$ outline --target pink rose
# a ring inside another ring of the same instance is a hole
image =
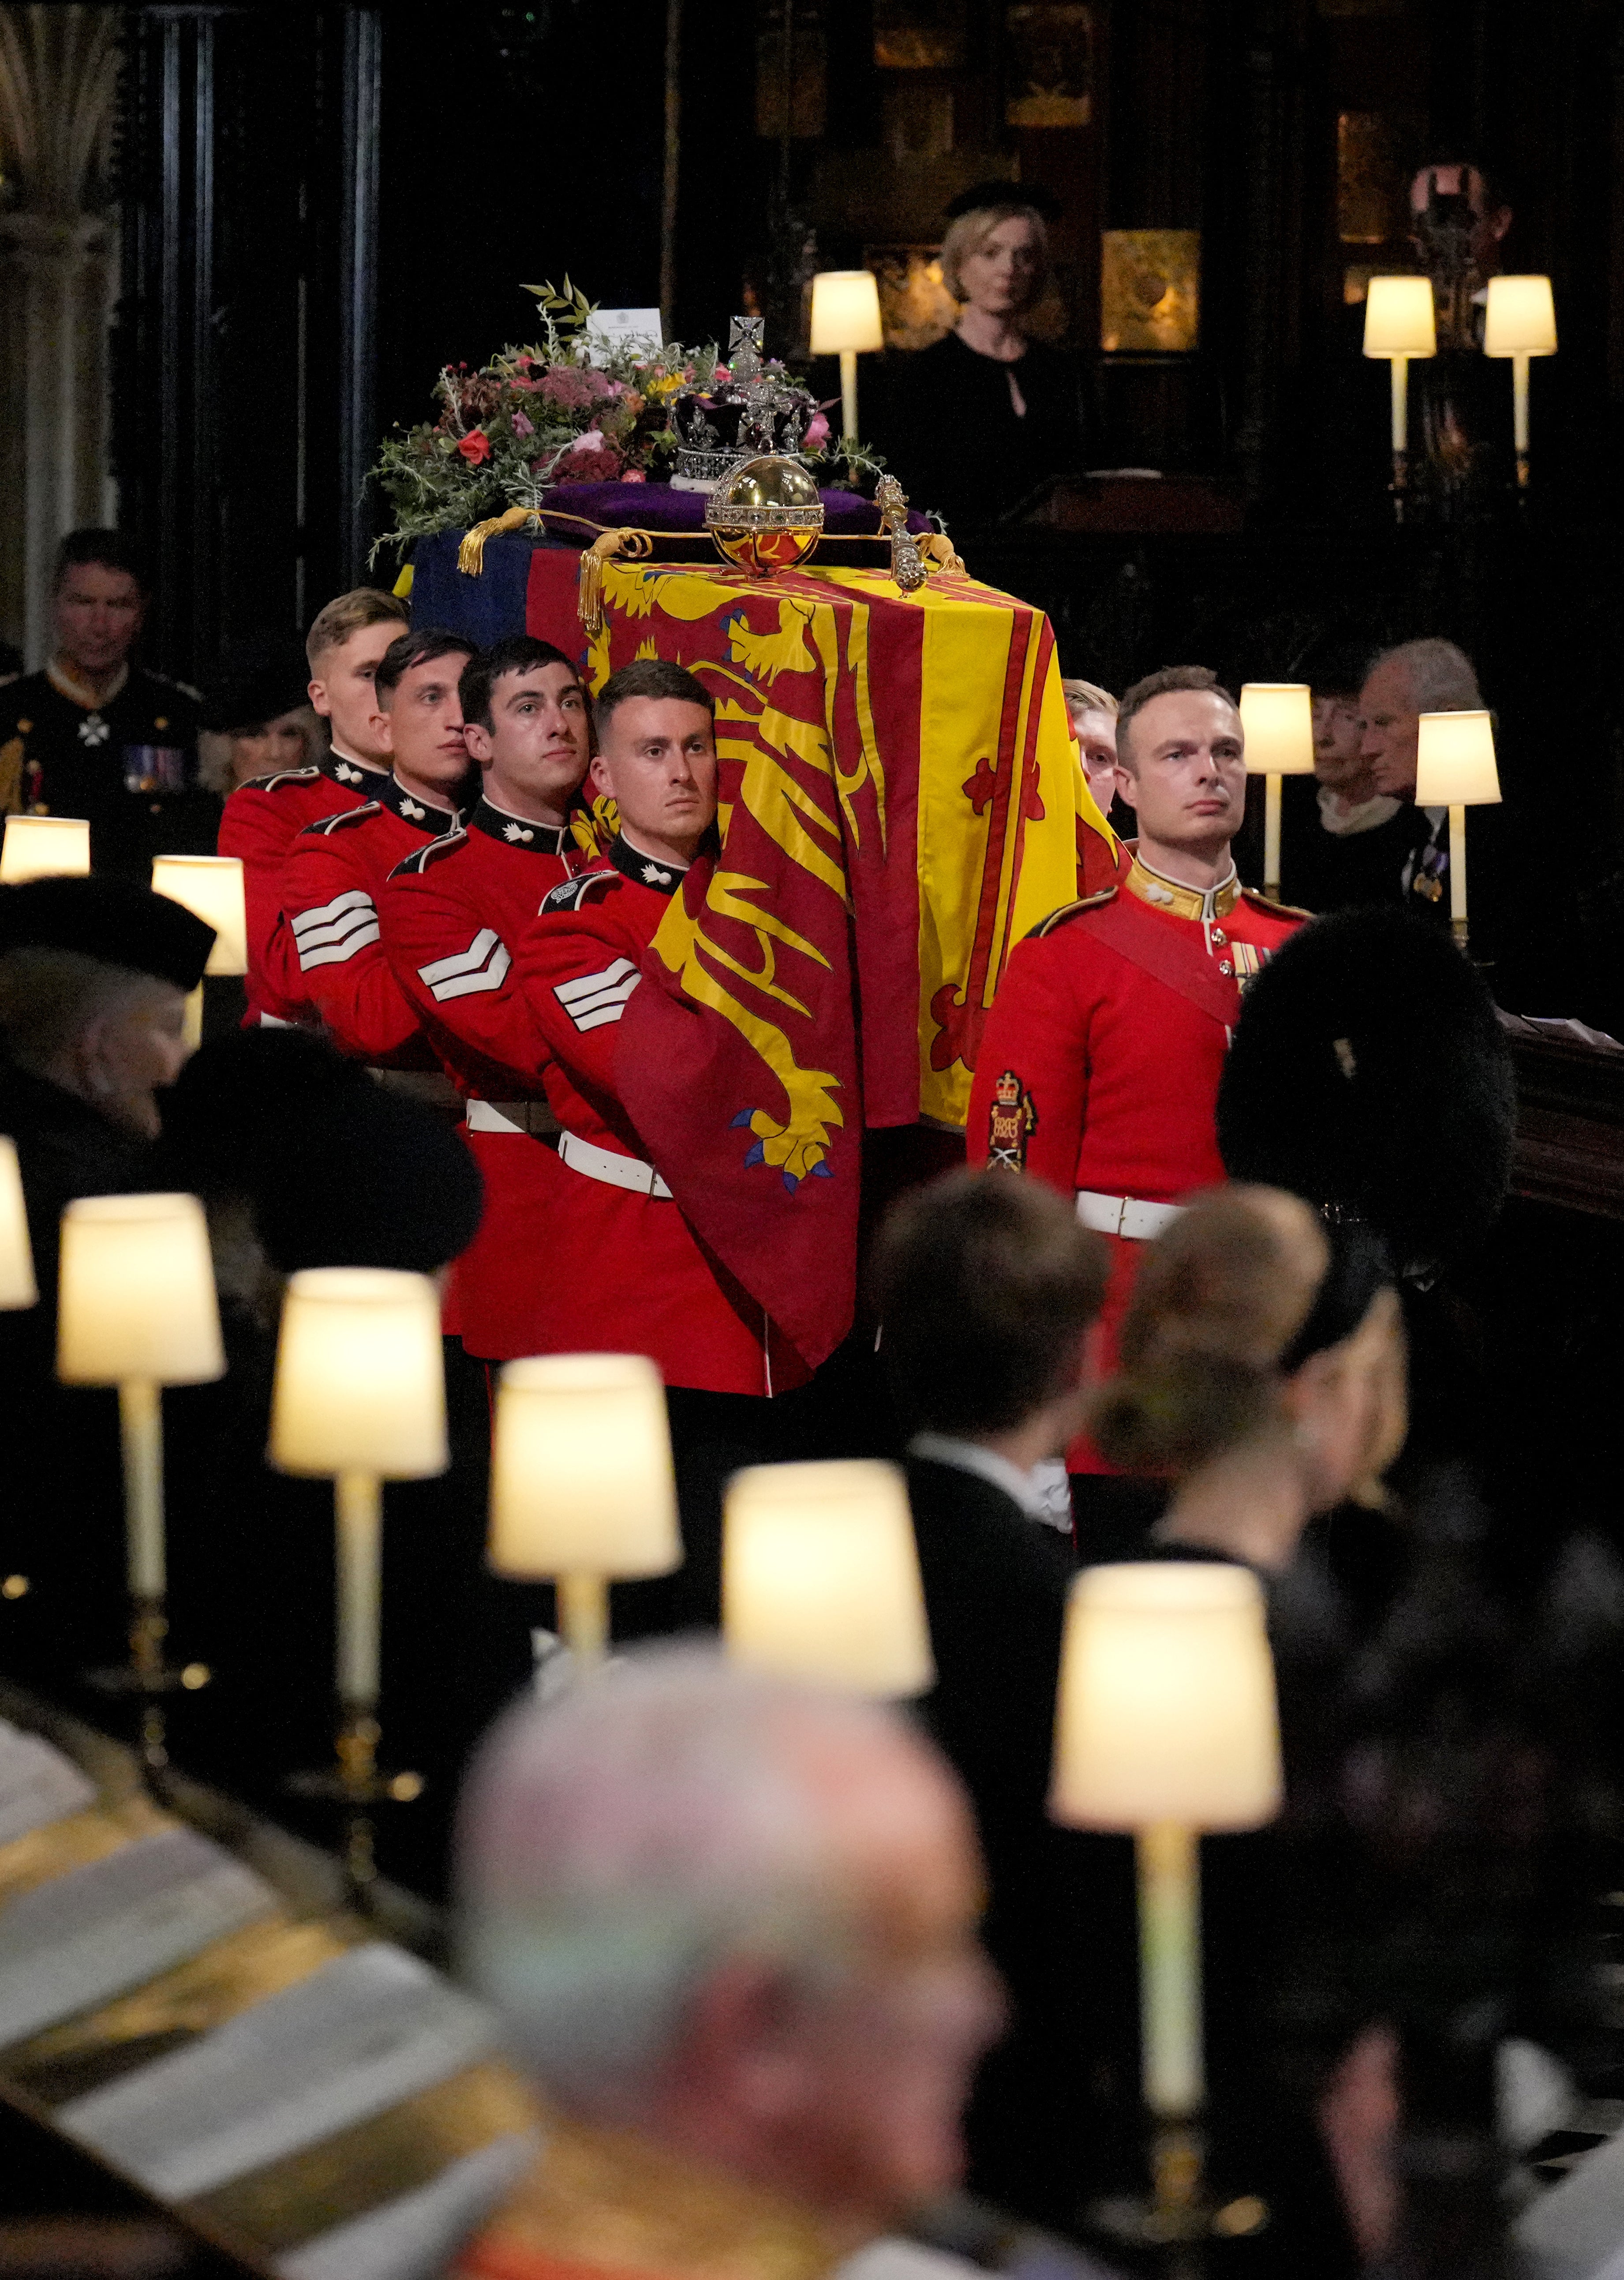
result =
[[[523,436],[529,436],[535,432],[533,425],[522,412],[514,412],[512,422],[514,434]]]
[[[816,411],[808,424],[804,436],[805,447],[811,451],[820,451],[827,441],[830,431],[827,418],[822,411]]]
[[[627,483],[642,483],[647,481],[645,470],[639,468],[627,468],[622,471],[620,480]]]
[[[462,438],[456,446],[457,451],[472,466],[482,464],[491,457],[491,446],[489,437],[482,430],[474,429]]]

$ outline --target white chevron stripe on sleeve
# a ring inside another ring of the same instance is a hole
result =
[[[290,922],[295,935],[301,939],[337,921],[349,913],[362,910],[372,914],[374,906],[371,897],[364,890],[346,890],[327,904],[290,916]]]
[[[511,966],[511,954],[492,928],[482,928],[466,951],[443,958],[419,969],[419,976],[439,1003],[473,993],[500,989]]]
[[[581,1000],[596,996],[622,982],[628,976],[635,976],[637,969],[629,959],[621,957],[608,967],[599,972],[584,975],[556,985],[554,995],[567,1010]]]

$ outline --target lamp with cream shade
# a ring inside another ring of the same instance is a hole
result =
[[[153,858],[150,882],[152,890],[182,905],[216,931],[204,971],[206,976],[242,976],[248,969],[243,867],[240,858],[196,855],[162,855]],[[195,1046],[201,1042],[204,987],[201,982],[189,994],[186,1016],[188,1042]]]
[[[882,350],[884,342],[876,276],[866,269],[818,273],[812,280],[809,350],[812,355],[835,354],[839,357],[843,404],[843,440],[853,443],[858,435],[857,354]]]
[[[40,876],[88,874],[91,869],[89,825],[85,819],[20,813],[5,818],[4,842],[0,842],[0,883],[14,884]]]
[[[1485,709],[1420,713],[1418,731],[1416,804],[1419,807],[1448,807],[1450,842],[1449,867],[1452,931],[1463,952],[1468,946],[1466,810],[1468,805],[1498,804],[1501,800],[1491,714]]]
[[[1198,2203],[1199,2159],[1194,2128],[1205,2099],[1199,1940],[1198,1834],[1257,1829],[1278,1815],[1282,1794],[1274,1675],[1259,1586],[1249,1569],[1220,1562],[1107,1565],[1082,1572],[1071,1585],[1064,1637],[1050,1806],[1051,1817],[1069,1827],[1132,1833],[1135,1839],[1139,1882],[1143,2091],[1156,2125],[1156,2215],[1164,2238],[1206,2228]]]
[[[440,1306],[435,1283],[426,1275],[389,1269],[322,1267],[292,1275],[284,1298],[274,1377],[268,1457],[274,1467],[289,1474],[334,1477],[336,1521],[337,1690],[340,1711],[337,1780],[318,1775],[300,1783],[359,1803],[384,1794],[408,1799],[421,1787],[414,1775],[381,1781],[376,1770],[380,1664],[382,1480],[426,1478],[444,1472],[449,1463]]]
[[[1498,275],[1489,280],[1483,345],[1487,357],[1508,358],[1512,362],[1514,437],[1519,491],[1526,490],[1529,478],[1529,383],[1531,358],[1556,354],[1558,344],[1551,280],[1543,275]]]
[[[1366,358],[1388,360],[1390,364],[1392,484],[1396,519],[1402,522],[1408,474],[1407,414],[1408,366],[1411,358],[1428,358],[1436,354],[1435,319],[1432,282],[1428,276],[1397,275],[1371,277],[1366,291],[1363,352]]]
[[[896,1466],[877,1460],[765,1465],[740,1471],[730,1482],[724,1504],[723,1633],[730,1657],[750,1667],[877,1698],[903,1698],[926,1692],[935,1675],[904,1476]]]
[[[608,1583],[669,1574],[682,1559],[666,1408],[660,1375],[650,1359],[634,1354],[573,1354],[510,1361],[501,1372],[496,1407],[491,1466],[489,1565],[497,1573],[513,1579],[556,1583],[560,1631],[582,1665],[601,1661],[608,1637]]]
[[[200,1665],[173,1673],[163,1663],[166,1584],[160,1389],[212,1382],[224,1375],[225,1364],[206,1221],[199,1200],[188,1194],[151,1193],[81,1198],[70,1203],[62,1217],[58,1289],[57,1374],[65,1384],[118,1387],[126,1503],[127,1576],[134,1613],[130,1666],[115,1682],[150,1697],[178,1684],[196,1685],[207,1678]],[[162,1762],[162,1725],[150,1703],[146,1739],[149,1762]]]
[[[1307,684],[1247,682],[1242,687],[1239,706],[1244,737],[1246,771],[1266,777],[1266,806],[1264,893],[1276,902],[1281,897],[1281,778],[1286,774],[1312,774],[1314,754],[1312,690]]]

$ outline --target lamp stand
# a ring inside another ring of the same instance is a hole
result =
[[[1281,855],[1282,796],[1282,779],[1280,774],[1272,772],[1266,775],[1265,845],[1263,892],[1267,898],[1278,903],[1281,899]]]
[[[555,1582],[559,1632],[581,1670],[601,1665],[605,1657],[609,1631],[608,1581],[604,1575],[573,1572],[559,1575]]]
[[[1139,1907],[1143,2087],[1152,2123],[1150,2152],[1151,2192],[1147,2199],[1116,2199],[1098,2204],[1089,2214],[1097,2228],[1117,2242],[1170,2250],[1173,2260],[1160,2268],[1166,2280],[1197,2280],[1203,2268],[1200,2244],[1212,2238],[1240,2238],[1259,2230],[1268,2222],[1266,2205],[1249,2194],[1214,2207],[1204,2192],[1204,2141],[1198,2120],[1205,2096],[1202,2030],[1198,1837],[1195,1830],[1179,1823],[1158,1823],[1139,1830],[1135,1839]]]
[[[1400,355],[1390,358],[1392,475],[1390,488],[1397,524],[1404,524],[1408,477],[1407,419],[1408,357]]]
[[[1527,493],[1530,474],[1529,442],[1529,386],[1531,360],[1528,352],[1518,351],[1512,357],[1514,439],[1517,487],[1520,495]]]
[[[140,1706],[140,1758],[150,1775],[167,1767],[166,1722],[161,1698],[181,1690],[196,1691],[208,1683],[212,1674],[202,1662],[175,1668],[165,1659],[167,1622],[161,1393],[155,1382],[135,1379],[119,1387],[122,1465],[126,1510],[127,1570],[131,1606],[128,1662],[88,1674],[91,1684],[104,1693],[135,1697]]]
[[[345,1809],[345,1868],[347,1892],[352,1904],[366,1909],[376,1878],[373,1809],[381,1803],[411,1803],[423,1793],[423,1776],[412,1772],[385,1774],[378,1766],[381,1539],[381,1483],[376,1475],[351,1470],[339,1474],[335,1481],[338,1716],[334,1768],[295,1773],[286,1785],[295,1793],[337,1803]]]
[[[854,445],[858,436],[858,398],[857,351],[844,349],[839,354],[843,410],[843,442]],[[847,463],[849,477],[854,472],[850,458]]]
[[[1449,810],[1450,851],[1449,855],[1451,928],[1457,944],[1464,955],[1468,954],[1466,808],[1463,804],[1452,804]]]

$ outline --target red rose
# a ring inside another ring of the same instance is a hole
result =
[[[482,430],[474,429],[462,438],[457,445],[457,451],[472,466],[481,464],[491,456],[491,446],[489,437]]]

